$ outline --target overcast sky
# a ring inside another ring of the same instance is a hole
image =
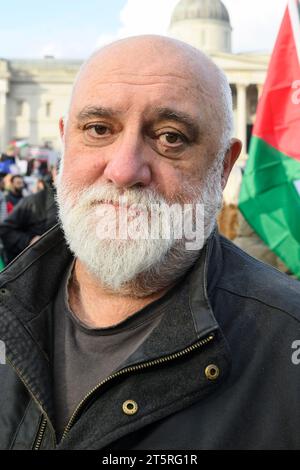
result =
[[[172,11],[178,0],[51,0],[46,2],[39,0],[0,0],[0,58],[41,58],[45,55],[53,55],[58,58],[67,58],[84,59],[97,47],[118,38],[142,33],[166,34]],[[223,0],[229,11],[233,28],[233,52],[252,51],[271,51],[273,47],[286,6],[288,0]]]

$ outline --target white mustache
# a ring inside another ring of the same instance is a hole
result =
[[[67,183],[63,185],[58,184],[58,190],[62,197],[67,199],[69,203],[72,199],[72,208],[77,205],[88,210],[100,204],[108,204],[117,205],[121,207],[140,205],[144,206],[146,209],[151,210],[151,206],[158,205],[169,205],[170,201],[165,197],[153,189],[146,188],[140,189],[133,188],[129,189],[121,190],[108,183],[103,183],[89,187],[80,189],[75,192],[71,185]],[[190,187],[187,187],[188,191],[187,199],[191,202],[197,198],[196,190],[192,191]]]

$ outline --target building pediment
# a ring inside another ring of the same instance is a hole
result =
[[[9,68],[11,75],[11,81],[19,83],[30,82],[67,83],[73,82],[73,81],[83,61],[61,61],[49,59],[45,59],[43,60],[17,60],[9,61]]]
[[[267,71],[270,59],[270,55],[266,54],[258,54],[248,53],[238,54],[232,54],[217,53],[210,56],[225,72],[228,70],[256,72],[257,71]]]

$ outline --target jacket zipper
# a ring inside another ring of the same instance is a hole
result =
[[[43,408],[32,392],[28,385],[12,362],[7,358],[6,359],[7,361],[15,371],[17,375],[20,379],[29,393],[33,400],[37,403],[38,407],[42,410],[43,416],[40,427],[39,428],[36,439],[34,444],[32,450],[39,450],[46,428],[47,422],[51,423],[50,422],[50,420],[47,415],[43,409]],[[52,426],[50,425],[52,432],[52,436],[55,436],[55,432]],[[56,438],[53,439],[54,444],[54,448],[56,445]]]
[[[39,450],[41,445],[46,428],[47,422],[47,418],[43,417],[38,433],[33,449],[34,450]]]
[[[109,376],[104,380],[97,385],[87,394],[85,396],[78,405],[72,415],[67,425],[62,434],[61,442],[65,439],[81,409],[88,399],[105,384],[115,378],[134,372],[139,371],[158,365],[175,360],[189,354],[195,350],[200,348],[210,342],[214,339],[214,335],[212,332],[209,336],[187,348],[177,353],[154,360],[139,364],[135,366],[131,366],[123,369]]]

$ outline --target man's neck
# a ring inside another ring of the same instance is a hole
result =
[[[125,296],[112,293],[105,290],[98,280],[91,274],[79,260],[76,260],[72,276],[68,288],[70,308],[79,320],[91,328],[108,328],[120,323],[130,316],[164,295],[167,289],[151,295],[147,297],[139,298],[127,295]]]

